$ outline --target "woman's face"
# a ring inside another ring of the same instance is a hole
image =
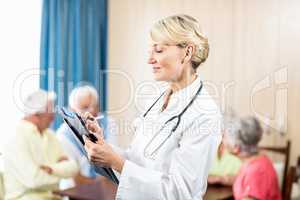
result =
[[[184,48],[179,48],[178,46],[174,45],[169,45],[151,42],[149,49],[149,55],[148,64],[151,64],[155,80],[160,81],[177,81],[181,76],[183,72],[184,68],[184,64],[182,63],[186,53]]]

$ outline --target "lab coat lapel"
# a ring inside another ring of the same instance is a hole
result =
[[[175,133],[179,128],[173,133],[171,133],[172,128],[176,125],[178,118],[176,118],[172,121],[168,122],[172,117],[176,116],[181,113],[183,109],[187,106],[196,93],[199,88],[201,84],[199,76],[192,84],[185,88],[173,94],[170,99],[169,103],[166,109],[162,112],[158,113],[156,120],[154,120],[155,127],[152,136],[149,141],[145,149],[145,155],[151,159],[155,159],[158,149],[164,145],[171,136],[171,135]],[[162,97],[158,105],[163,105],[163,99]]]

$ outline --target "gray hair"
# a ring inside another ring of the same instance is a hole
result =
[[[35,114],[48,112],[48,104],[50,100],[51,102],[52,100],[53,104],[56,98],[56,94],[53,92],[48,92],[44,90],[40,89],[32,93],[27,96],[24,102],[24,110],[25,116],[33,115]]]
[[[233,146],[238,145],[243,153],[252,154],[254,154],[258,152],[258,144],[262,137],[263,131],[263,130],[258,120],[254,117],[244,117],[246,118],[236,119],[232,119],[231,121],[227,121],[227,123],[225,126],[225,130],[226,138],[228,138],[228,142]]]
[[[77,108],[78,101],[82,98],[87,96],[90,95],[95,99],[96,103],[100,103],[98,101],[98,93],[96,89],[93,86],[87,85],[83,86],[80,86],[73,89],[70,94],[69,99],[69,107],[75,109],[73,108]]]

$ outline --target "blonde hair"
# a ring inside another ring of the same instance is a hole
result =
[[[171,45],[176,45],[182,48],[186,47],[188,44],[192,44],[195,46],[195,50],[191,60],[193,69],[197,69],[199,65],[207,59],[209,51],[209,46],[207,37],[202,33],[200,26],[197,20],[190,16],[186,15],[174,15],[160,20],[154,24],[150,31],[150,36],[153,41],[160,42]]]

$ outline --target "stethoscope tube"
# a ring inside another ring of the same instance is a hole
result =
[[[176,130],[180,123],[181,119],[182,116],[193,103],[198,95],[199,95],[203,87],[203,84],[201,80],[200,86],[196,93],[190,101],[185,107],[179,114],[172,117],[164,123],[164,124],[160,129],[149,142],[146,146],[144,150],[145,157],[147,155],[146,150],[157,136],[163,129],[166,125],[177,118],[177,121],[174,127],[172,128],[170,133],[166,139],[155,149],[154,149],[152,153],[148,154],[150,157],[154,155],[168,139]],[[166,93],[164,91],[158,98],[149,108],[144,114],[143,117],[145,118],[149,112],[163,95]]]

